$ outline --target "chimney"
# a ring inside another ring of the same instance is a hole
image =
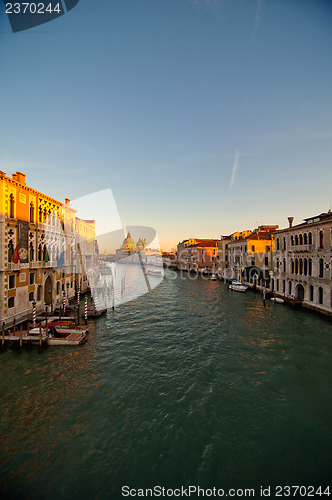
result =
[[[17,174],[15,173],[12,174],[12,179],[16,181],[17,181]]]
[[[69,198],[65,198],[65,204],[68,206],[70,206],[70,199]]]
[[[26,174],[25,174],[21,172],[17,171],[16,174],[16,180],[20,183],[24,185],[25,185],[25,180]]]
[[[288,217],[289,227],[290,228],[292,228],[294,217]]]

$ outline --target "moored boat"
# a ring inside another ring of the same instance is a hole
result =
[[[210,280],[217,280],[217,278],[216,274],[213,273],[210,277]]]
[[[62,333],[82,333],[87,334],[88,330],[87,326],[82,324],[76,324],[71,321],[68,321],[62,320],[60,321],[48,322],[47,325],[48,329],[55,329],[57,332]],[[42,323],[42,327],[45,329],[46,327],[46,322]]]
[[[79,345],[83,343],[87,340],[87,337],[85,333],[76,332],[74,332],[64,336],[58,336],[52,332],[49,336],[48,344],[51,345],[68,345],[70,346],[75,345]]]
[[[147,272],[147,274],[154,276],[162,276],[162,271],[153,269],[149,269],[145,272]]]
[[[246,291],[248,287],[240,282],[241,281],[234,281],[229,285],[229,289],[233,290],[235,291],[244,292]]]
[[[70,346],[75,345],[79,345],[85,342],[87,338],[86,334],[82,332],[72,332],[68,331],[64,333],[59,332],[53,328],[48,329],[48,335],[47,339],[48,345],[68,345]],[[40,335],[39,328],[34,328],[29,332],[31,338],[35,337],[37,342]],[[46,328],[43,328],[43,335],[45,335]]]
[[[282,304],[283,302],[284,304],[284,299],[283,299],[279,297],[272,297],[270,300],[276,303]]]

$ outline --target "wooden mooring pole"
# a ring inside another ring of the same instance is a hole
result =
[[[23,326],[21,323],[20,327],[19,338],[19,351],[22,352],[22,345],[23,341],[22,343],[23,331]]]
[[[3,322],[2,329],[2,337],[1,350],[4,351],[5,349],[5,322]]]
[[[39,347],[38,349],[40,353],[42,350],[42,328],[40,323],[39,328]]]

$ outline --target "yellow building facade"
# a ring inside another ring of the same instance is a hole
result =
[[[77,240],[94,242],[94,221],[77,222],[76,212],[70,205],[70,200],[66,199],[64,204],[57,200],[26,185],[24,173],[18,171],[10,177],[0,170],[0,244],[1,248],[0,265],[0,320],[10,326],[14,320],[22,321],[30,317],[34,301],[39,312],[47,305],[54,307],[61,304],[65,293],[68,298],[75,296],[75,289],[80,282],[87,287],[87,281],[83,270],[78,266],[75,270],[75,256],[77,259]]]

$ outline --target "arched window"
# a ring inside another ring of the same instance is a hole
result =
[[[286,250],[286,239],[284,236],[283,241],[283,250]]]
[[[319,304],[323,304],[323,289],[324,288],[320,287],[318,289],[318,300]]]
[[[306,258],[304,260],[304,275],[307,276],[308,268],[308,262]]]
[[[42,293],[42,287],[40,284],[37,289],[37,301],[41,301]]]
[[[42,223],[42,209],[40,206],[39,211],[39,223]]]
[[[312,276],[312,259],[310,258],[308,262],[308,275],[311,276]]]
[[[292,283],[290,280],[288,283],[288,294],[291,295],[292,291]]]
[[[44,244],[43,249],[43,261],[45,261],[46,257],[47,247],[46,249],[46,244]]]
[[[30,204],[30,222],[34,223],[34,205],[32,201]]]
[[[286,260],[284,257],[283,262],[283,272],[286,272]]]
[[[298,245],[298,235],[295,235],[295,245]]]
[[[292,234],[291,239],[291,246],[294,246],[294,238]]]
[[[319,259],[319,278],[323,278],[324,276],[324,259],[320,258],[322,259]]]
[[[8,246],[8,261],[10,262],[13,256],[14,252],[14,246],[12,240],[10,240]]]
[[[294,260],[292,258],[291,263],[291,274],[294,274],[295,270],[294,264]]]
[[[43,245],[39,244],[38,249],[38,260],[41,261],[42,261],[42,246]]]
[[[296,257],[295,262],[295,274],[298,274],[299,269],[298,260]]]
[[[314,289],[313,285],[310,285],[309,292],[309,300],[312,301],[314,300]]]
[[[29,258],[30,262],[34,260],[34,247],[32,242],[30,242],[29,247]]]
[[[313,233],[309,232],[308,237],[308,242],[310,246],[312,243],[312,234]]]
[[[306,232],[304,235],[304,245],[307,245],[308,241],[307,234]]]
[[[301,233],[299,236],[299,244],[302,245],[303,245],[303,237]]]
[[[10,218],[14,218],[14,206],[15,202],[14,199],[14,195],[12,194],[10,194],[9,201],[9,216]]]
[[[320,230],[319,235],[319,248],[322,249],[324,248],[324,231],[322,230]]]
[[[301,258],[299,261],[299,274],[302,275],[303,273],[303,262]]]
[[[58,296],[60,292],[60,283],[58,280],[56,288],[57,292],[56,292]]]

